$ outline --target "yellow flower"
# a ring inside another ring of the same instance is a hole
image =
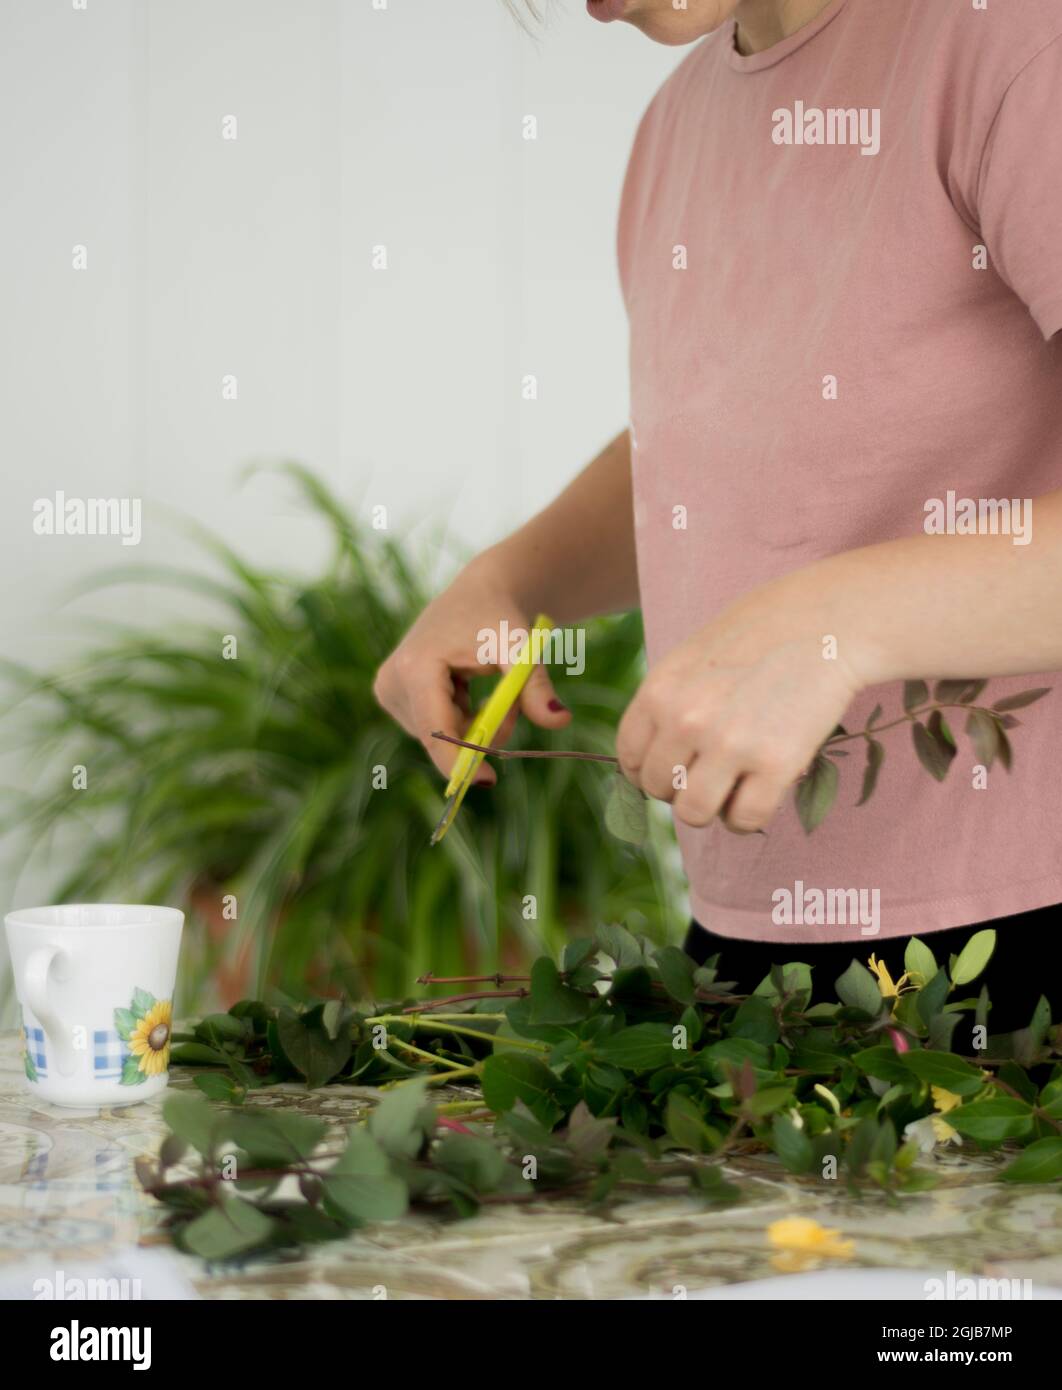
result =
[[[962,1104],[962,1098],[940,1086],[933,1085],[930,1089],[935,1108],[938,1113],[930,1117],[931,1128],[938,1143],[952,1142],[962,1144],[961,1136],[941,1117]]]
[[[934,1085],[930,1087],[935,1109],[944,1115],[962,1103],[962,1098],[940,1086]]]
[[[963,1143],[961,1137],[940,1115],[934,1115],[930,1117],[931,1127],[935,1138],[938,1143],[953,1142],[959,1144]]]
[[[854,1251],[854,1242],[840,1239],[840,1232],[835,1229],[825,1228],[811,1218],[791,1217],[773,1222],[767,1229],[768,1241],[778,1249],[770,1261],[774,1267],[785,1272],[797,1272],[816,1267],[822,1259],[848,1259]]]
[[[962,1104],[962,1098],[940,1086],[932,1085],[930,1089],[936,1113],[905,1125],[904,1138],[916,1142],[923,1154],[931,1153],[938,1144],[952,1143],[961,1145],[963,1137],[942,1117]]]
[[[871,973],[875,975],[882,998],[886,1000],[898,998],[901,993],[905,993],[914,988],[913,984],[909,983],[910,976],[905,972],[897,982],[893,982],[890,972],[883,961],[878,961],[873,953],[868,963]]]
[[[167,1069],[170,1055],[172,1008],[170,1001],[157,1001],[148,1012],[139,1019],[130,1036],[129,1047],[131,1054],[139,1058],[138,1069],[148,1076],[159,1075]]]

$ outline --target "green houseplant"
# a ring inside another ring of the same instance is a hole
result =
[[[189,912],[182,1007],[209,1005],[213,980],[232,995],[272,985],[299,997],[310,991],[392,995],[425,969],[444,974],[519,964],[543,949],[557,954],[573,931],[617,918],[661,941],[681,926],[681,886],[663,817],[641,854],[601,833],[609,774],[587,773],[560,759],[537,767],[509,764],[494,791],[473,793],[446,842],[430,851],[427,839],[442,807],[441,784],[423,752],[378,709],[370,690],[375,671],[427,599],[416,568],[387,534],[362,529],[312,472],[291,463],[283,468],[322,521],[332,553],[312,580],[251,564],[210,533],[197,533],[199,548],[214,565],[127,570],[99,581],[175,586],[217,614],[160,635],[145,619],[108,635],[69,670],[42,675],[5,661],[11,697],[7,718],[35,768],[35,786],[8,792],[3,826],[20,861],[74,830],[77,849],[53,877],[55,900],[118,898],[179,903]],[[575,714],[570,731],[549,744],[609,751],[620,714],[635,689],[642,670],[640,619],[632,615],[590,625],[585,674],[564,680],[564,698]],[[72,765],[88,770],[84,789],[71,787]],[[536,729],[520,732],[522,746],[539,747]]]

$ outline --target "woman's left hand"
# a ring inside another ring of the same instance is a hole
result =
[[[667,654],[651,671],[621,719],[616,748],[623,774],[650,796],[672,803],[677,818],[691,826],[706,826],[720,811],[730,829],[750,833],[768,825],[790,786],[804,773],[863,683],[845,660],[834,654],[825,633],[813,621],[792,623],[766,596],[751,595]]]

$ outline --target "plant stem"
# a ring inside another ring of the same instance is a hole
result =
[[[449,1022],[444,1022],[430,1018],[420,1018],[413,1014],[405,1013],[400,1015],[380,1015],[365,1021],[370,1024],[381,1023],[406,1023],[413,1022],[419,1027],[429,1027],[436,1026],[442,1031],[479,1039],[492,1043],[498,1040],[495,1034],[469,1028]],[[549,1052],[549,1047],[546,1043],[515,1038],[504,1038],[505,1045],[543,1052]]]
[[[525,989],[471,992],[450,996],[437,1000],[428,1000],[418,1005],[410,1006],[403,1010],[403,1015],[433,1011],[436,1007],[463,1002],[484,999],[509,998],[524,998],[529,992]]]
[[[417,1056],[432,1063],[455,1070],[465,1071],[465,1067],[460,1063],[455,1063],[446,1058],[430,1052],[395,1036],[388,1039],[390,1045]]]
[[[920,708],[906,712],[901,717],[887,723],[832,737],[821,746],[827,748],[843,742],[861,738],[869,738],[905,723],[912,722],[923,716],[936,710],[957,708],[969,711],[979,710],[993,718],[997,717],[991,708],[953,701],[954,702],[932,702]]]
[[[428,1079],[427,1085],[435,1085],[450,1084],[457,1076],[474,1076],[478,1079],[480,1075],[480,1067],[478,1064],[458,1068],[447,1072],[435,1074]]]
[[[506,1016],[502,1013],[487,1013],[464,1011],[466,1012],[443,1013],[432,1010],[431,1016],[433,1020],[456,1020],[477,1021],[481,1020],[496,1021],[503,1021]],[[409,1015],[402,1015],[403,1021],[408,1021]]]
[[[530,975],[508,975],[498,974],[439,977],[429,973],[417,978],[416,983],[423,985],[473,983],[494,983],[500,987],[504,983],[529,981]]]
[[[431,736],[463,748],[502,758],[563,758],[602,762],[618,765],[618,758],[613,755],[600,754],[582,751],[564,750],[512,750],[487,746],[466,741],[446,734],[440,731],[433,731]]]
[[[513,750],[472,743],[438,731],[432,731],[432,737],[466,749],[501,758],[565,758],[609,763],[618,766],[618,758],[612,755],[561,749],[537,750]],[[821,747],[828,748],[844,742],[873,736],[917,719],[934,711],[954,708],[985,713],[994,718],[998,717],[991,707],[956,701],[946,702],[934,701],[918,709],[907,711],[899,718],[886,723],[829,738]]]

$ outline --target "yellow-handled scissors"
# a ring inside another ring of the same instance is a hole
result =
[[[543,645],[542,638],[552,630],[553,622],[548,616],[541,614],[535,618],[529,639],[523,646],[510,669],[502,676],[472,723],[465,736],[467,742],[489,746],[506,716],[515,704],[532,672],[536,655],[540,655]],[[460,748],[444,793],[447,798],[442,817],[433,831],[430,843],[434,845],[442,839],[450,825],[485,756],[482,752]]]

